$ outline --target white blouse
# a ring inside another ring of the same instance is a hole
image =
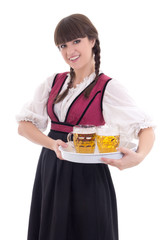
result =
[[[103,102],[103,116],[106,124],[112,125],[116,125],[120,128],[123,135],[127,137],[127,140],[131,140],[134,138],[138,138],[138,134],[140,130],[146,128],[155,126],[150,116],[142,110],[137,107],[133,99],[129,96],[126,89],[121,85],[119,81],[112,79],[107,85],[104,93]],[[32,101],[25,104],[21,111],[16,117],[16,121],[30,121],[38,127],[41,131],[45,131],[47,127],[49,118],[47,112],[47,103],[50,91],[52,86],[53,80],[56,74],[54,74],[48,78],[38,87],[35,93],[34,97]],[[76,85],[76,87],[69,89],[68,95],[66,96],[64,100],[56,104],[54,109],[56,114],[61,122],[63,122],[65,118],[68,109],[72,102],[94,79],[96,73],[92,73],[89,77],[86,77],[82,83]],[[68,76],[61,90],[62,93],[65,90],[70,79],[70,73]]]

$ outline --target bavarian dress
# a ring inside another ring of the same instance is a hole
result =
[[[28,240],[118,240],[118,231],[117,208],[115,192],[108,166],[105,164],[89,164],[75,163],[58,159],[54,151],[44,148],[43,147],[39,160],[33,189],[28,231]],[[51,130],[48,136],[54,139],[61,139],[66,142],[67,133],[57,132]]]

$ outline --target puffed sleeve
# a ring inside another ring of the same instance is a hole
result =
[[[48,99],[50,91],[51,91],[52,84],[56,74],[54,74],[46,79],[46,81],[39,85],[39,86],[36,90],[32,101],[26,103],[21,110],[19,114],[16,115],[16,118],[17,122],[22,121],[31,121],[36,127],[42,131],[42,132],[46,130],[48,123],[47,104]]]
[[[103,102],[102,107],[103,105],[103,114],[106,124],[112,125],[116,125],[119,127],[123,137],[129,141],[133,139],[137,139],[139,131],[142,129],[150,127],[155,127],[155,125],[150,116],[141,109],[139,108],[126,89],[120,82],[114,79],[112,79],[107,85],[104,93]]]

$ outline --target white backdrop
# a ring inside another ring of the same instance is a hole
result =
[[[101,69],[108,75],[121,81],[128,89],[139,105],[151,114],[157,125],[156,132],[156,141],[152,151],[140,165],[134,168],[122,171],[110,167],[117,194],[119,217],[119,224],[120,240],[160,239],[159,226],[160,204],[159,184],[160,180],[159,171],[160,166],[159,159],[160,152],[159,143],[160,139],[159,128],[159,122],[160,118],[159,109],[160,98],[159,87],[160,73],[159,69],[160,61],[160,46],[159,24],[160,20],[158,0],[130,0],[86,1],[76,1],[70,0],[66,1],[36,0],[7,0],[0,3],[0,42],[0,77],[1,143],[0,176],[0,239],[7,240],[14,239],[19,240],[26,239],[31,195],[36,168],[41,147],[33,144],[17,134],[17,124],[15,120],[15,116],[26,101],[30,100],[36,87],[49,76],[56,72],[69,70],[54,45],[53,36],[55,26],[60,19],[72,13],[82,13],[87,15],[98,29],[101,43],[102,55],[102,62]]]

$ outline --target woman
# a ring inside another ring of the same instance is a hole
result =
[[[118,81],[110,78],[104,74],[99,70],[100,64],[100,48],[97,30],[86,16],[79,14],[73,14],[61,20],[55,30],[55,43],[58,47],[63,58],[70,67],[70,73],[55,74],[47,79],[38,89],[32,102],[26,105],[17,117],[19,124],[19,134],[27,138],[34,143],[39,144],[43,146],[38,165],[33,191],[28,234],[28,240],[73,240],[106,240],[118,240],[118,227],[116,198],[113,184],[107,164],[123,169],[135,166],[140,163],[151,150],[154,140],[153,124],[148,116],[137,108],[132,100]],[[104,163],[100,164],[73,163],[62,159],[61,153],[58,146],[67,147],[66,141],[67,135],[72,130],[74,125],[83,124],[103,125],[105,123],[118,125],[125,134],[131,138],[139,138],[139,144],[137,152],[133,152],[126,148],[120,148],[120,151],[124,153],[124,157],[119,160],[115,160],[103,158]],[[51,130],[48,136],[42,133],[46,128],[48,121],[48,115],[51,120]]]

